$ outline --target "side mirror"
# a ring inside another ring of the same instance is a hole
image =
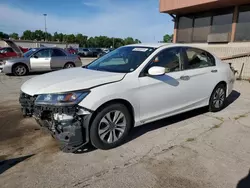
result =
[[[158,76],[166,74],[165,73],[165,68],[163,67],[158,66],[154,66],[152,67],[148,70],[148,74],[152,76]]]
[[[38,59],[38,56],[34,55],[33,57],[37,59]]]

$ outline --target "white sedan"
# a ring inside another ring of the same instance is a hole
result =
[[[215,112],[221,110],[225,103],[227,96],[231,93],[235,79],[233,70],[229,64],[223,63],[215,56],[204,50],[185,45],[175,44],[138,44],[121,47],[92,62],[88,66],[58,71],[34,77],[23,84],[21,88],[20,101],[24,116],[34,116],[40,126],[47,128],[51,133],[61,144],[63,152],[74,152],[89,143],[100,149],[110,149],[118,146],[123,143],[133,127],[147,123],[205,106],[208,106],[210,111]]]

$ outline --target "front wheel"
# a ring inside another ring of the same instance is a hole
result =
[[[219,84],[214,90],[210,98],[209,105],[209,111],[212,112],[217,112],[223,109],[224,105],[225,105],[226,97],[226,86],[223,84]]]
[[[105,150],[114,148],[122,144],[125,140],[132,126],[132,119],[131,115],[126,107],[122,104],[113,104],[104,108],[100,111],[98,113],[94,119],[91,126],[90,131],[90,137],[92,145],[99,149],[101,149]]]
[[[16,64],[18,65],[14,65],[12,71],[15,76],[23,76],[27,74],[28,73],[28,69],[25,65],[21,64]]]

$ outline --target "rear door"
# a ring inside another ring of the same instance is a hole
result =
[[[209,53],[203,50],[195,48],[187,47],[185,48],[184,49],[184,60],[185,58],[183,69],[184,69],[183,73],[180,78],[188,89],[185,95],[189,97],[186,98],[190,101],[187,101],[187,105],[191,108],[199,107],[202,106],[207,105],[211,94],[219,79],[218,71],[216,67],[216,63],[214,57]]]
[[[66,53],[59,49],[55,49],[57,48],[53,49],[51,60],[51,65],[50,65],[52,70],[60,69],[63,68],[67,60],[67,56]]]
[[[50,67],[51,61],[51,57],[53,50],[49,48],[44,48],[46,49],[42,49],[35,53],[31,56],[30,61],[31,70],[34,71],[47,71],[51,70],[51,65]]]

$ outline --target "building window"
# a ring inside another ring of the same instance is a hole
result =
[[[192,42],[207,42],[207,37],[210,32],[211,18],[211,16],[205,16],[203,17],[198,17],[194,19],[194,26],[193,33]]]
[[[236,26],[236,30],[235,41],[249,41],[250,39],[250,34],[249,36],[250,30],[250,5],[246,5],[248,6],[243,6],[239,7],[239,14],[238,21]]]
[[[230,13],[227,13],[215,15],[214,14],[213,19],[211,33],[231,33],[232,29],[233,13],[231,10]]]
[[[183,43],[200,42],[207,42],[208,35],[212,33],[223,33],[221,34],[227,33],[231,34],[232,30],[233,14],[233,10],[232,8],[228,8],[226,9],[219,9],[208,12],[201,12],[186,16],[183,16],[179,17],[179,20],[177,34],[177,42]],[[249,28],[250,30],[250,25]]]
[[[182,43],[188,43],[192,42],[192,33],[193,27],[192,29],[193,25],[193,17],[190,17],[183,16],[179,17],[178,29],[177,34],[177,42]]]

